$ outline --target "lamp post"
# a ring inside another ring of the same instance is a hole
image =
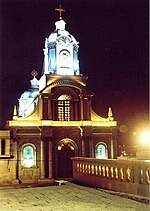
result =
[[[139,143],[139,149],[140,149],[137,153],[137,158],[139,159],[150,160],[150,129],[149,131],[147,130],[143,130],[145,131],[141,131],[138,135]]]
[[[144,131],[140,133],[140,139],[144,145],[148,145],[149,147],[150,143],[150,131]]]

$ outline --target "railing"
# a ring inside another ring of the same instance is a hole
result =
[[[75,157],[77,158],[72,158],[73,164],[73,178],[78,182],[92,186],[95,186],[111,190],[113,190],[121,192],[134,194],[143,196],[150,197],[150,161],[130,160],[122,160],[112,159],[104,160],[91,158]]]

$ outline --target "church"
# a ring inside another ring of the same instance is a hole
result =
[[[63,10],[60,5],[58,10],[59,14],[59,20],[55,22],[55,28],[45,40],[43,68],[41,72],[41,76],[39,80],[37,78],[37,72],[33,69],[31,84],[30,88],[21,95],[18,101],[18,105],[14,106],[14,110],[12,120],[7,121],[6,129],[0,131],[0,163],[1,169],[0,180],[0,184],[6,184],[43,183],[51,183],[54,179],[67,178],[72,178],[72,164],[71,157],[88,157],[102,159],[113,159],[117,158],[117,123],[114,119],[111,108],[108,108],[108,116],[104,118],[98,115],[92,110],[91,103],[93,94],[86,85],[87,77],[81,74],[78,55],[79,48],[79,44],[75,37],[66,30],[66,24],[62,17]]]

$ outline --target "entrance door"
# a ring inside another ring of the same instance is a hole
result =
[[[72,171],[73,171],[72,166],[72,162],[70,158],[75,156],[75,149],[71,142],[69,142],[65,140],[66,141],[62,142],[58,145],[58,177],[61,178],[71,178],[73,176]]]

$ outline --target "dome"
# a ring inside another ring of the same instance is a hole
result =
[[[19,105],[18,112],[19,116],[22,117],[26,116],[32,113],[34,110],[37,104],[38,100],[38,98],[36,98],[39,92],[39,89],[37,88],[31,88],[29,89],[23,93],[18,101],[19,101]]]
[[[33,88],[31,89],[30,89],[26,91],[21,95],[20,99],[34,98],[36,97],[39,91],[38,88]]]
[[[30,80],[31,86],[31,88],[27,90],[21,95],[20,100],[22,99],[35,98],[37,95],[39,91],[39,83],[38,79],[34,76],[32,80]]]

